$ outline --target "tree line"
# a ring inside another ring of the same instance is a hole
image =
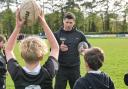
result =
[[[128,11],[128,5],[127,1],[125,4],[124,1],[123,0],[113,1],[114,5],[113,3],[112,9],[110,9],[110,3],[112,3],[112,1],[110,0],[93,0],[90,2],[85,2],[85,0],[67,0],[66,3],[62,2],[61,4],[53,4],[54,2],[54,0],[52,0],[52,3],[49,3],[52,5],[51,12],[52,13],[46,13],[46,19],[50,27],[53,31],[55,31],[59,29],[59,27],[63,25],[62,22],[63,19],[62,19],[65,12],[72,12],[75,14],[76,18],[76,27],[82,31],[87,34],[103,33],[128,33],[128,23],[127,19]],[[15,24],[15,14],[10,8],[10,3],[14,3],[14,1],[12,0],[7,0],[7,9],[1,12],[0,15],[0,34],[4,34],[11,35],[9,34],[13,31]],[[30,34],[37,34],[41,32],[42,30],[40,29],[42,29],[38,23],[36,23],[31,27],[25,26],[22,31],[23,33]],[[6,0],[1,0],[0,2],[1,4],[6,2]],[[42,8],[45,9],[44,5]],[[123,1],[123,4],[120,3],[122,3]],[[101,8],[98,8],[99,7]]]

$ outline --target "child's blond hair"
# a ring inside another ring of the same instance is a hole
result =
[[[44,41],[40,38],[37,36],[30,36],[26,38],[21,41],[21,46],[20,44],[21,50],[21,55],[25,61],[25,62],[29,63],[33,63],[39,61],[43,58],[43,55],[47,53],[48,49],[47,45],[46,45],[45,41]]]

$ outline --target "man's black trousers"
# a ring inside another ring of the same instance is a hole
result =
[[[73,89],[73,86],[75,82],[80,76],[80,66],[70,67],[64,67],[60,66],[56,76],[55,87],[55,89],[66,89],[67,82],[69,82],[70,88]]]

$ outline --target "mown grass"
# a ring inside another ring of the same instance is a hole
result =
[[[114,82],[116,89],[127,89],[128,87],[126,86],[125,85],[123,81],[123,77],[126,72],[128,72],[128,39],[122,38],[94,38],[96,39],[91,38],[90,40],[89,38],[89,42],[93,45],[91,46],[96,46],[102,48],[104,50],[105,54],[105,62],[102,68],[100,69],[105,72],[111,77]],[[17,57],[20,64],[23,65],[24,65],[23,59],[20,56],[19,52],[18,52],[19,50],[18,45],[20,44],[17,44],[15,48],[15,52],[16,56]],[[14,86],[12,81],[8,73],[7,76],[7,89],[14,89]],[[85,68],[84,63],[83,57],[81,57],[81,74],[83,77],[86,72]],[[66,89],[70,89],[69,84]],[[47,59],[47,55],[46,55],[44,59]]]

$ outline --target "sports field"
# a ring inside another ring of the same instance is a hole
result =
[[[114,82],[116,88],[114,89],[128,89],[128,87],[126,87],[123,81],[123,76],[127,71],[128,73],[128,38],[93,38],[89,39],[89,42],[94,46],[100,47],[104,50],[105,54],[105,62],[102,68],[100,69],[105,72],[109,75],[110,75],[112,79]],[[14,86],[12,81],[8,73],[7,76],[7,89],[14,89]],[[20,62],[21,65],[24,65],[23,61],[20,57],[20,54],[16,51],[20,51],[18,49],[18,43],[15,48],[15,52],[19,62]],[[81,74],[83,77],[86,72],[83,59],[81,56]],[[67,89],[70,89],[68,85]],[[47,57],[46,55],[45,60]]]

